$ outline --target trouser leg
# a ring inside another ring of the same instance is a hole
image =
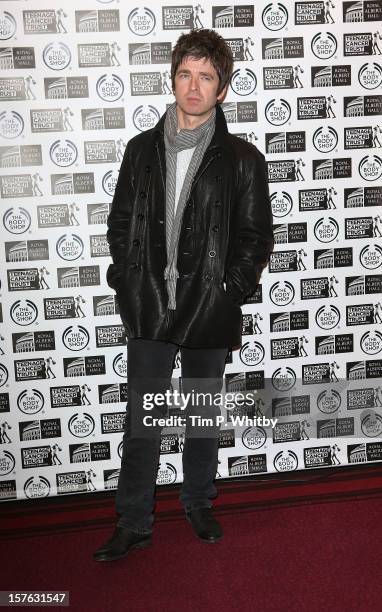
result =
[[[198,428],[190,427],[188,420],[184,449],[182,458],[183,468],[183,482],[179,499],[186,511],[202,507],[212,507],[211,500],[218,494],[214,483],[218,462],[218,426],[207,428],[202,427]],[[187,384],[181,389],[187,392],[193,391],[213,394],[221,392],[223,381],[223,376],[228,349],[190,349],[181,347],[182,380]],[[196,408],[192,406],[192,411],[199,416],[215,420],[220,411],[218,406],[209,405],[201,409],[199,403]]]
[[[153,340],[140,339],[128,339],[128,400],[125,429],[123,437],[123,446],[121,466],[116,497],[116,510],[120,517],[117,526],[125,527],[137,533],[148,533],[152,532],[155,489],[160,451],[160,428],[146,428],[141,426],[143,416],[150,413],[143,410],[142,394],[147,393],[165,392],[170,386],[174,360],[178,348],[176,344]]]

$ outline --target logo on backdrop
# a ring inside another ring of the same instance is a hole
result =
[[[12,14],[7,11],[0,11],[0,40],[8,40],[13,37],[16,33],[17,28],[16,21]]]
[[[154,30],[156,23],[156,19],[154,14],[151,10],[146,7],[138,7],[129,12],[127,22],[128,26],[131,32],[139,36],[146,36],[150,34]]]
[[[88,346],[90,339],[89,333],[86,328],[80,325],[72,325],[64,330],[62,336],[62,340],[65,347],[72,351],[78,351],[82,350]]]
[[[111,73],[113,74],[105,74],[100,77],[97,81],[96,86],[96,91],[99,97],[103,100],[109,102],[113,102],[119,100],[122,96],[124,92],[124,84],[121,78],[117,74]]]
[[[49,150],[50,157],[52,161],[55,165],[63,167],[67,167],[72,165],[76,162],[78,155],[78,151],[75,143],[70,140],[66,139],[63,139],[54,141]]]
[[[273,125],[279,126],[283,125],[288,122],[291,116],[291,107],[287,100],[283,99],[274,99],[276,98],[270,100],[267,104],[265,108],[265,116],[268,122]]]
[[[320,32],[313,37],[311,43],[311,48],[313,53],[317,58],[322,59],[328,59],[332,58],[335,54],[337,50],[337,41],[335,37],[332,33],[328,32]]]
[[[255,73],[251,69],[247,68],[239,68],[233,72],[230,82],[231,87],[234,92],[238,95],[242,96],[246,96],[251,94],[255,91],[257,84],[257,79]]]
[[[133,114],[133,122],[135,127],[140,131],[144,131],[150,129],[156,125],[160,118],[159,112],[154,106],[150,105],[139,105],[135,110]]]
[[[44,48],[43,53],[43,60],[46,66],[54,70],[62,70],[66,68],[70,65],[71,59],[71,53],[69,47],[65,44],[61,42],[53,42],[55,43],[50,43]]]
[[[23,326],[28,326],[34,323],[38,316],[38,310],[36,305],[32,301],[28,299],[18,300],[14,302],[10,309],[10,313],[12,321],[18,325]]]
[[[31,222],[31,216],[29,212],[24,208],[20,207],[13,207],[6,210],[3,216],[3,224],[6,230],[13,234],[21,234],[26,232],[30,228]]]
[[[20,411],[28,415],[33,415],[39,413],[43,409],[45,402],[43,394],[39,390],[32,388],[27,388],[20,393],[17,398],[17,405]]]
[[[284,5],[279,2],[272,2],[265,7],[262,13],[262,22],[265,27],[269,30],[273,31],[277,31],[284,28],[288,22],[288,11]]]
[[[20,114],[15,111],[11,110],[3,110],[0,114],[0,134],[3,138],[10,139],[15,139],[19,138],[22,134],[24,130],[24,119]]]

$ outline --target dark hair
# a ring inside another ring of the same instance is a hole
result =
[[[172,52],[171,75],[172,86],[175,90],[175,75],[179,66],[187,56],[197,59],[205,58],[210,60],[219,77],[219,85],[217,94],[221,93],[231,77],[233,69],[233,57],[231,49],[222,36],[218,34],[213,30],[207,29],[201,29],[197,30],[192,30],[186,34],[182,34],[178,39]]]

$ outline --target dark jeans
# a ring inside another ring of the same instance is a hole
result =
[[[209,391],[219,393],[221,389],[228,348],[204,349],[193,349],[179,346],[170,342],[138,338],[128,340],[128,401],[125,430],[123,438],[123,451],[116,500],[116,512],[121,515],[117,525],[138,533],[151,533],[152,529],[155,498],[155,490],[160,453],[160,429],[153,434],[137,437],[134,433],[133,419],[147,413],[143,409],[142,403],[132,402],[132,397],[138,389],[140,394],[159,390],[163,392],[165,387],[169,390],[174,364],[174,360],[179,347],[181,352],[182,379],[210,380]],[[212,437],[199,436],[195,437],[187,436],[187,428],[182,459],[183,467],[183,481],[179,498],[185,510],[212,506],[211,500],[218,494],[213,482],[216,475],[218,460],[218,436],[215,431]],[[156,377],[160,379],[162,388],[150,386],[150,380]]]

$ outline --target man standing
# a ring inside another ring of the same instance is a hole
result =
[[[108,223],[107,236],[113,261],[107,272],[108,285],[115,289],[128,341],[128,404],[121,466],[115,507],[120,517],[111,539],[93,554],[97,561],[113,560],[123,557],[133,548],[143,548],[151,543],[155,487],[160,451],[160,428],[146,433],[142,425],[142,394],[169,387],[176,353],[181,350],[182,380],[197,380],[199,386],[216,391],[220,390],[228,351],[241,346],[241,305],[255,289],[273,248],[272,217],[264,157],[255,146],[229,134],[220,103],[225,97],[233,68],[232,52],[222,37],[213,31],[203,29],[180,35],[172,54],[171,77],[175,101],[153,128],[129,140],[122,162]],[[212,500],[217,493],[214,483],[218,460],[218,434],[187,436],[187,428],[183,454],[183,478],[180,500],[196,536],[206,542],[215,542],[223,536],[221,526],[212,514]]]

